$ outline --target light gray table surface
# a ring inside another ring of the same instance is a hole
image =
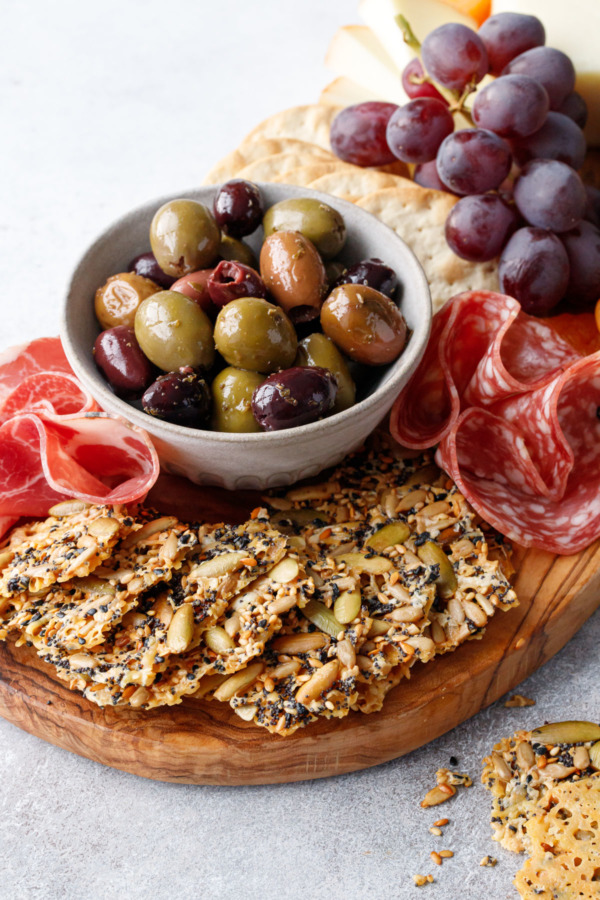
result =
[[[534,709],[505,709],[501,701],[442,738],[403,759],[355,775],[282,786],[221,788],[158,784],[109,769],[46,744],[0,719],[0,898],[47,900],[245,898],[301,900],[387,900],[430,897],[440,900],[501,900],[517,896],[510,883],[521,861],[490,840],[488,795],[478,783],[481,759],[496,740],[515,729],[562,718],[600,719],[597,675],[600,616],[596,614],[559,655],[519,689],[538,701]],[[195,0],[54,0],[5,0],[0,8],[0,241],[2,346],[57,332],[64,287],[74,263],[93,237],[116,217],[148,199],[197,185],[213,163],[232,149],[259,120],[282,108],[314,101],[330,76],[322,63],[329,40],[340,25],[358,21],[355,0]],[[476,783],[439,810],[421,810],[418,803],[434,781],[434,772],[454,755]],[[439,869],[428,860],[431,849],[451,848],[456,855]],[[442,814],[451,820],[442,839],[431,836],[427,828]],[[412,874],[433,872],[436,884],[415,888]],[[478,867],[486,853],[499,858],[495,869]]]

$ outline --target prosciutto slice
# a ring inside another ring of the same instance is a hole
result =
[[[147,433],[118,417],[102,412],[73,374],[58,338],[42,338],[20,348],[13,348],[0,356],[0,536],[21,516],[45,516],[51,505],[74,496],[92,503],[125,504],[143,499],[158,477],[159,465],[156,451]]]
[[[391,432],[401,444],[419,449],[439,444],[436,458],[481,516],[505,535],[526,547],[533,546],[560,554],[578,553],[600,536],[600,351],[583,357],[552,329],[551,325],[525,315],[513,298],[487,292],[470,292],[451,299],[437,315],[432,338],[423,361],[395,403],[391,418]]]

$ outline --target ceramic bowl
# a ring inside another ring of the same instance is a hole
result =
[[[400,306],[412,334],[401,357],[391,366],[371,368],[368,395],[353,407],[315,423],[268,433],[234,434],[192,429],[157,420],[116,397],[96,367],[91,350],[100,329],[94,313],[94,291],[111,275],[126,270],[131,259],[149,249],[149,226],[157,208],[174,197],[162,197],[128,213],[99,236],[82,258],[72,275],[65,304],[61,334],[66,354],[75,373],[105,411],[122,416],[149,432],[157,448],[163,469],[169,473],[183,475],[194,482],[218,485],[231,489],[263,489],[292,483],[338,463],[346,454],[358,447],[389,411],[401,388],[405,385],[424,352],[431,325],[431,302],[426,278],[414,254],[398,236],[375,217],[352,204],[323,193],[288,185],[261,183],[261,188],[266,208],[287,197],[314,197],[331,205],[343,215],[349,236],[340,258],[347,265],[369,257],[379,257],[395,270],[402,286]],[[178,194],[201,202],[211,208],[217,186],[208,186]],[[262,236],[262,228],[246,239],[258,257]]]

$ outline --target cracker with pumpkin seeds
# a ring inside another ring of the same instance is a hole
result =
[[[492,794],[492,819],[493,837],[509,850],[520,852],[529,849],[528,821],[541,810],[547,810],[552,802],[553,790],[558,783],[575,782],[600,770],[600,726],[594,723],[574,721],[544,725],[530,732],[520,731],[496,744],[490,756],[485,758],[482,779],[484,785]]]
[[[26,533],[20,532],[17,538],[20,542],[15,546],[9,541],[9,549],[3,552],[13,554],[6,562],[0,578],[0,596],[15,598],[28,592],[37,593],[57,583],[68,581],[75,577],[86,577],[105,560],[109,558],[118,540],[128,533],[135,523],[124,508],[109,506],[83,506],[77,501],[60,504],[53,508],[57,514],[28,528]]]
[[[9,624],[22,632],[17,644],[32,641],[38,648],[47,647],[51,656],[54,650],[74,651],[93,648],[104,643],[108,632],[118,624],[126,613],[137,605],[141,596],[153,586],[170,578],[174,569],[180,567],[183,557],[198,543],[195,533],[172,517],[156,517],[131,531],[115,549],[110,559],[96,569],[93,575],[73,580],[55,587],[40,599],[31,597]]]

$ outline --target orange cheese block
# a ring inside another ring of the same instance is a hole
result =
[[[441,0],[446,4],[454,9],[463,15],[473,18],[479,27],[491,14],[491,0]]]

